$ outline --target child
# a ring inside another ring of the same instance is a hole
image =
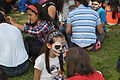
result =
[[[119,10],[118,1],[116,0],[109,0],[108,5],[108,7],[107,5],[105,9],[106,13],[107,24],[112,25],[116,25],[118,22],[119,14]]]
[[[89,56],[86,51],[86,50],[83,49],[79,47],[74,47],[69,50],[68,51],[66,54],[66,59],[67,69],[67,73],[68,79],[66,80],[104,80],[104,79],[100,72],[99,72],[95,70],[94,69],[91,64],[91,62]]]
[[[34,69],[35,67],[34,74],[34,80],[62,80],[63,76],[62,78],[61,72],[62,73],[61,71],[64,71],[63,66],[63,54],[61,53],[64,53],[65,43],[65,38],[63,34],[57,30],[52,30],[54,31],[49,32],[45,40],[45,42],[40,53],[41,55],[36,59]]]
[[[92,2],[92,6],[89,8],[91,8],[96,11],[97,11],[98,14],[101,20],[101,24],[104,29],[103,35],[102,33],[101,36],[98,32],[98,30],[96,34],[97,36],[97,41],[98,39],[101,43],[102,42],[105,36],[106,30],[106,14],[105,10],[101,7],[100,7],[102,3],[98,0],[91,0]]]
[[[0,80],[8,80],[8,78],[6,73],[1,67],[0,69]]]

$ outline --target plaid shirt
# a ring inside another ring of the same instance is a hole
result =
[[[39,22],[38,26],[33,26],[35,27],[25,24],[24,25],[24,32],[32,36],[37,37],[40,41],[44,42],[46,36],[48,32],[54,29],[55,29],[53,24],[48,23],[45,21],[41,21],[43,20],[39,21]],[[28,23],[29,23],[29,22],[28,21]]]

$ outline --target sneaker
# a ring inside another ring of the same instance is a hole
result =
[[[100,50],[101,44],[99,40],[96,44],[95,49],[96,52],[99,48]]]
[[[21,14],[25,14],[25,12],[21,12]]]

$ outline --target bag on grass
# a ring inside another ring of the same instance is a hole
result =
[[[42,47],[43,43],[39,40],[34,37],[26,37],[24,41],[25,47],[27,52],[29,56],[37,58]]]

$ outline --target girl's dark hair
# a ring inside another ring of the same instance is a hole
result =
[[[0,11],[1,11],[5,13],[5,11],[3,7],[0,7]]]
[[[45,58],[46,68],[49,74],[50,72],[51,74],[50,67],[49,62],[50,64],[49,60],[49,56],[50,52],[49,54],[49,48],[45,45],[48,43],[52,45],[54,43],[53,39],[49,41],[48,40],[49,35],[54,32],[58,31],[60,30],[54,30],[50,31],[47,35],[45,39],[45,41],[40,52],[40,55],[44,53],[45,53]],[[63,55],[59,55],[61,56],[57,56],[59,57],[60,65],[61,70],[64,71],[63,66]],[[59,37],[64,38],[66,37],[62,34],[56,34],[58,35],[54,36],[54,38],[58,38]]]
[[[31,9],[27,7],[26,10],[31,10],[33,12],[37,15],[38,15],[38,20],[48,21],[46,22],[50,23],[49,22],[52,24],[54,24],[55,28],[58,28],[58,26],[53,20],[52,18],[51,20],[51,18],[43,7],[38,3],[32,3],[34,4],[30,4],[36,7],[38,11],[38,14],[34,11]]]
[[[75,75],[75,73],[79,73],[81,75],[89,76],[90,73],[91,75],[94,71],[93,66],[92,68],[91,62],[89,56],[86,51],[86,50],[83,49],[79,47],[74,47],[69,50],[68,51],[66,54],[66,58],[67,70],[67,74],[68,78]]]
[[[87,7],[88,7],[88,1],[86,0],[74,0],[80,2],[82,4]]]
[[[8,80],[8,78],[6,73],[1,67],[0,69],[0,80]]]
[[[5,17],[0,11],[0,23],[6,22]]]
[[[118,10],[118,1],[116,0],[111,0],[108,2],[108,6],[109,5],[112,12],[112,18],[115,19],[116,19],[116,13],[117,15],[119,11]]]
[[[62,12],[63,7],[64,3],[64,0],[48,0],[48,2],[53,2],[55,4],[56,8],[56,9],[58,12]]]
[[[100,0],[91,0],[92,2],[96,1],[96,2],[100,3]]]

